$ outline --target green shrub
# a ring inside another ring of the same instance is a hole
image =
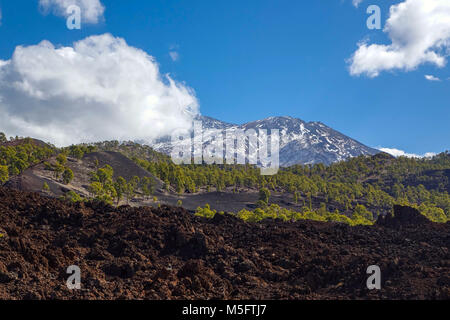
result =
[[[449,220],[444,211],[440,208],[433,206],[427,206],[423,204],[418,208],[422,215],[423,215],[433,222],[441,223],[445,223]]]
[[[43,187],[43,191],[50,191],[50,189],[49,185],[45,182],[44,181]]]
[[[198,207],[196,211],[195,216],[211,219],[214,218],[215,214],[217,213],[216,210],[211,210],[209,204],[206,204],[204,208]]]
[[[289,209],[283,208],[275,204],[273,204],[264,208],[257,208],[252,211],[245,209],[243,209],[234,215],[244,221],[254,223],[262,221],[266,219],[278,219],[284,221],[311,220],[315,221],[344,223],[352,226],[359,225],[371,225],[373,222],[363,218],[361,216],[357,215],[355,219],[351,219],[344,215],[340,214],[336,211],[332,213],[323,210],[323,208],[316,211],[312,211],[305,206],[300,213]],[[212,210],[208,204],[203,208],[199,207],[196,212],[196,216],[208,218],[212,218],[216,215],[216,210]]]
[[[62,198],[68,201],[75,203],[79,202],[83,202],[84,200],[81,196],[73,191],[70,191],[66,193]]]

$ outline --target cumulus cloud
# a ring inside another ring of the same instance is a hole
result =
[[[350,74],[356,76],[364,74],[370,77],[377,77],[382,71],[399,70],[410,71],[425,63],[429,63],[441,67],[445,66],[447,57],[450,51],[450,0],[407,0],[390,7],[389,17],[383,30],[389,37],[391,41],[390,45],[378,44],[370,44],[366,41],[359,43],[359,47],[350,60]]]
[[[72,5],[76,5],[80,7],[81,11],[82,21],[89,23],[94,24],[98,23],[101,18],[102,20],[105,8],[99,0],[39,0],[39,4],[41,9],[45,12],[49,12],[50,11],[59,16],[66,17],[68,16],[67,12],[67,8]]]
[[[429,81],[441,81],[441,79],[435,76],[431,75],[425,75],[425,79]]]
[[[436,155],[436,153],[429,152],[422,155],[413,154],[405,152],[405,151],[393,148],[377,148],[381,151],[389,154],[395,157],[400,157],[400,156],[412,158],[428,158],[432,157]]]
[[[155,59],[142,50],[130,46],[122,39],[107,34],[98,36],[92,36],[75,43],[72,47],[56,47],[46,40],[37,45],[17,47],[10,60],[0,62],[0,128],[9,135],[29,136],[52,142],[59,146],[82,142],[116,139],[121,140],[149,140],[170,134],[176,129],[187,130],[191,127],[193,118],[198,112],[198,102],[192,90],[183,84],[177,82],[167,75],[161,75]]]

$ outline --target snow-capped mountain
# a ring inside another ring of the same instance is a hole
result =
[[[361,155],[373,155],[379,153],[380,151],[366,146],[355,140],[319,122],[306,122],[302,120],[290,117],[272,117],[240,125],[231,124],[205,116],[198,116],[196,120],[201,121],[203,129],[203,140],[206,146],[214,134],[214,130],[226,130],[229,132],[254,129],[257,133],[259,129],[265,129],[270,136],[270,130],[278,129],[280,136],[280,166],[284,167],[299,164],[310,164],[323,163],[328,165],[332,163]],[[172,144],[169,138],[162,138],[150,144],[156,150],[170,155],[172,148]]]

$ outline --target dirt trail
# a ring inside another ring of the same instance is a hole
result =
[[[350,227],[346,225],[321,223],[307,221],[291,223],[269,221],[259,224],[248,224],[229,216],[217,215],[215,219],[208,221],[194,217],[181,208],[163,207],[159,209],[122,207],[116,208],[91,203],[74,205],[35,194],[0,188],[0,299],[424,299],[450,299],[450,224],[440,225],[416,219],[409,223],[401,222],[405,214],[398,214],[373,227]],[[80,266],[82,274],[82,290],[71,291],[66,288],[66,268],[71,265]],[[370,291],[366,288],[367,266],[380,265],[382,273],[382,290]]]

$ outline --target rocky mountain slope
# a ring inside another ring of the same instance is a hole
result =
[[[248,123],[241,125],[237,125],[224,122],[209,117],[199,116],[197,120],[202,121],[204,141],[206,146],[212,138],[212,130],[229,130],[234,133],[238,130],[248,130],[253,129],[258,132],[258,129],[266,129],[269,135],[271,130],[278,129],[280,134],[280,165],[285,167],[297,164],[310,164],[323,163],[328,165],[332,163],[361,155],[373,155],[379,153],[380,151],[366,146],[355,140],[319,122],[306,122],[302,120],[290,117],[271,117],[266,119]],[[165,137],[149,144],[156,150],[170,155],[172,148],[170,138]]]
[[[194,217],[183,209],[163,206],[159,208],[133,208],[126,206],[118,208],[92,203],[71,204],[31,193],[15,191],[0,187],[0,299],[450,299],[449,230],[450,224],[436,224],[420,219],[420,213],[404,207],[396,207],[395,216],[384,220],[382,225],[367,227],[350,227],[346,225],[305,221],[290,223],[268,220],[260,224],[246,223],[228,215],[217,215],[212,221]],[[368,290],[366,286],[368,266],[376,264],[382,269],[382,290]],[[66,270],[71,264],[81,268],[81,290],[68,291]]]

